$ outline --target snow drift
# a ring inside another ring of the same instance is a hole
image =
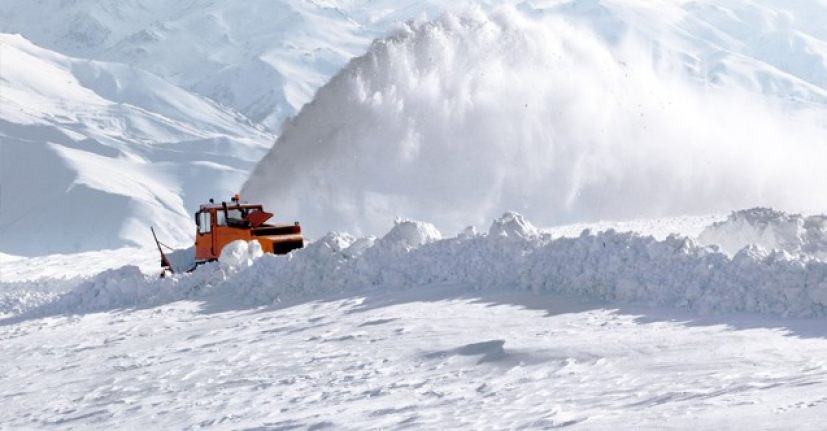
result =
[[[470,229],[453,238],[443,238],[432,224],[400,219],[383,238],[360,238],[335,232],[287,256],[262,255],[255,245],[241,241],[226,249],[220,262],[205,264],[193,273],[163,279],[147,278],[134,266],[104,272],[65,293],[15,299],[9,296],[0,302],[9,306],[1,312],[17,313],[25,305],[29,306],[22,317],[151,306],[186,299],[257,306],[287,300],[347,292],[364,296],[374,289],[382,291],[448,285],[463,289],[511,289],[570,294],[621,302],[630,301],[687,308],[703,313],[743,311],[795,316],[824,315],[827,310],[827,262],[797,259],[784,251],[770,252],[749,245],[732,257],[675,234],[661,241],[634,233],[584,231],[579,237],[555,239],[537,230],[518,213],[507,213],[492,223],[488,233],[476,233]],[[42,301],[37,309],[31,306],[38,298]]]
[[[756,208],[733,212],[726,220],[709,225],[698,237],[700,243],[717,245],[732,256],[748,246],[757,246],[769,250],[779,250],[804,259],[811,258],[827,260],[827,216],[822,215],[804,216],[797,214],[790,214],[767,208]]]
[[[798,210],[827,208],[827,196],[816,191],[827,179],[827,172],[818,166],[827,156],[826,131],[804,112],[786,112],[769,105],[766,99],[733,90],[715,89],[690,83],[668,58],[653,62],[651,53],[630,40],[612,46],[592,33],[553,18],[529,18],[508,7],[490,15],[480,12],[445,16],[434,22],[411,23],[393,37],[375,42],[366,55],[355,59],[328,83],[285,129],[274,147],[253,172],[243,190],[248,199],[263,200],[291,219],[301,219],[312,236],[331,229],[377,233],[396,215],[430,220],[443,230],[458,230],[463,222],[483,223],[510,207],[545,225],[562,222],[720,212],[759,205]]]

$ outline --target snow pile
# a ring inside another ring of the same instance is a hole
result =
[[[120,304],[145,304],[151,297],[146,290],[140,288],[146,279],[144,274],[136,266],[126,266],[119,269],[108,270],[95,277],[90,281],[84,283],[59,298],[62,310],[86,310],[105,309],[112,305],[112,300],[116,299]]]
[[[799,214],[789,214],[767,208],[756,208],[733,212],[726,220],[709,225],[697,238],[702,244],[717,245],[732,256],[747,246],[754,245],[769,250],[780,250],[804,258],[812,258],[827,260],[827,216],[817,215],[806,217]]]
[[[50,302],[38,304],[36,308],[27,308],[21,316],[41,316],[57,314],[78,314],[119,309],[149,307],[208,294],[212,285],[228,279],[229,273],[223,271],[218,265],[211,263],[200,266],[198,271],[167,278],[160,278],[156,275],[147,276],[134,266],[129,266],[105,271],[80,283],[69,291],[57,296]],[[12,310],[0,310],[8,313]]]
[[[677,235],[660,241],[651,237],[609,230],[598,234],[585,231],[577,238],[553,239],[547,236],[462,235],[428,243],[397,254],[384,252],[381,246],[386,238],[360,253],[352,253],[348,250],[357,241],[351,236],[334,234],[286,258],[266,255],[233,279],[233,287],[241,297],[254,297],[257,301],[266,303],[304,295],[369,288],[386,289],[401,289],[434,284],[453,284],[481,289],[530,289],[536,292],[558,292],[618,301],[642,301],[655,305],[686,307],[703,313],[745,311],[787,315],[808,316],[823,314],[827,305],[827,263],[801,261],[783,253],[770,253],[750,247],[732,258]],[[490,231],[494,232],[518,218],[511,212],[494,222]]]
[[[234,270],[245,267],[250,266],[254,260],[262,256],[263,252],[261,245],[257,240],[246,241],[242,240],[235,240],[225,245],[222,250],[218,259],[222,267],[227,270]]]
[[[526,221],[523,216],[515,212],[506,212],[501,218],[494,221],[489,230],[489,236],[496,237],[502,237],[526,239],[532,238],[538,236],[539,232],[531,223]]]
[[[394,36],[374,43],[366,55],[355,59],[316,94],[316,98],[293,119],[247,181],[242,193],[254,200],[263,200],[287,217],[302,220],[311,236],[323,229],[377,233],[387,229],[387,222],[399,214],[432,222],[442,230],[458,231],[466,222],[485,223],[507,208],[516,208],[543,226],[563,222],[725,212],[732,208],[764,205],[799,210],[827,207],[827,199],[817,185],[827,183],[827,173],[819,164],[827,158],[826,131],[804,112],[777,108],[750,93],[694,85],[666,58],[655,64],[649,51],[630,38],[612,45],[590,32],[551,17],[532,18],[507,7],[491,14],[474,11],[461,15],[447,15],[435,21],[410,23]]]
[[[515,213],[508,213],[493,223],[489,234],[464,234],[444,240],[430,224],[402,220],[382,239],[359,239],[347,234],[332,233],[302,249],[285,256],[260,255],[255,246],[241,241],[224,250],[221,262],[203,265],[195,272],[162,279],[144,277],[134,266],[108,271],[80,285],[44,307],[30,311],[31,315],[73,313],[155,305],[182,299],[225,302],[229,300],[248,305],[264,305],[280,301],[341,292],[368,294],[371,289],[389,290],[427,287],[436,284],[476,289],[512,289],[574,294],[614,301],[642,301],[650,304],[684,307],[704,313],[743,311],[800,316],[824,315],[827,308],[827,262],[797,259],[785,252],[771,252],[748,246],[732,257],[674,234],[662,241],[632,233],[619,233],[612,230],[595,234],[587,230],[578,237],[553,239],[549,234],[529,234],[531,225]],[[504,226],[520,227],[509,232],[520,235],[501,235]]]
[[[55,301],[62,295],[70,291],[84,281],[82,278],[67,278],[65,279],[47,279],[20,281],[0,281],[0,317],[19,314]]]
[[[380,252],[399,253],[403,253],[438,240],[443,239],[441,234],[433,224],[403,219],[397,219],[393,228],[385,236],[375,243],[376,250]]]
[[[674,236],[662,241],[630,234],[607,233],[595,236],[586,235],[576,239],[564,239],[551,244],[532,256],[523,281],[537,291],[547,290],[585,295],[611,300],[630,301],[643,301],[651,304],[686,307],[703,313],[741,311],[802,316],[822,315],[827,305],[827,265],[798,261],[783,253],[768,253],[748,247],[732,258],[699,246],[688,239]]]

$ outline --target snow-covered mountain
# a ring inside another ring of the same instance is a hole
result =
[[[372,39],[383,35],[389,25],[427,10],[435,12],[442,8],[427,2],[361,1],[320,1],[276,0],[232,1],[193,0],[170,3],[162,0],[123,1],[102,3],[96,0],[81,0],[58,2],[46,1],[10,0],[0,4],[0,32],[21,34],[38,45],[72,56],[128,64],[153,73],[180,86],[231,108],[274,131],[278,130],[283,120],[294,113],[311,98],[313,93],[350,58],[361,53]]]
[[[147,244],[149,226],[154,224],[163,236],[176,243],[189,238],[191,209],[214,192],[234,192],[252,164],[272,142],[273,135],[203,97],[197,96],[145,71],[121,64],[72,58],[36,46],[18,35],[0,35],[2,69],[0,85],[0,183],[3,187],[0,205],[0,249],[13,254],[29,255],[47,252],[69,252]]]
[[[757,93],[775,96],[781,99],[821,105],[827,103],[827,31],[823,24],[827,11],[827,2],[820,0],[808,1],[760,0],[659,0],[643,2],[624,0],[577,0],[558,2],[548,8],[537,6],[529,9],[538,13],[560,13],[586,23],[610,43],[617,43],[625,35],[631,33],[648,42],[653,58],[677,56],[690,75],[699,82],[710,85],[747,88]]]
[[[310,2],[111,2],[81,1],[53,2],[8,1],[0,4],[0,68],[0,179],[4,188],[0,200],[0,251],[21,255],[82,251],[152,243],[147,228],[154,224],[165,241],[173,244],[191,241],[192,225],[190,212],[210,197],[221,198],[239,190],[246,175],[273,142],[281,120],[295,112],[348,58],[362,51],[386,24],[429,7],[424,4],[411,10],[353,5],[350,11],[367,23],[363,25],[334,5]]]
[[[67,55],[130,64],[153,73],[187,89],[226,105],[275,131],[281,127],[281,121],[294,114],[350,58],[362,54],[372,38],[381,37],[407,19],[425,16],[435,17],[444,12],[464,8],[471,4],[487,9],[510,3],[529,14],[558,14],[588,24],[609,41],[616,42],[628,31],[642,32],[656,44],[656,49],[679,50],[700,78],[713,82],[742,84],[785,97],[824,101],[827,87],[824,59],[827,36],[822,20],[827,8],[823,1],[743,0],[656,0],[644,2],[625,0],[488,0],[481,2],[386,0],[256,0],[241,2],[226,0],[191,0],[172,3],[160,0],[135,0],[103,3],[93,0],[52,1],[8,0],[0,4],[0,33],[19,33],[36,44]]]
[[[814,111],[812,125],[818,125],[827,96],[827,33],[822,24],[827,11],[824,1],[758,1],[502,0],[468,3],[444,1],[340,0],[336,1],[258,0],[248,2],[193,0],[172,3],[158,0],[99,2],[91,0],[53,1],[9,0],[0,3],[0,32],[4,33],[0,57],[0,114],[2,194],[0,198],[0,251],[15,254],[66,252],[149,242],[145,227],[154,223],[168,242],[186,242],[192,230],[189,213],[203,200],[238,190],[254,164],[274,142],[283,120],[293,115],[351,58],[366,53],[372,39],[404,31],[403,21],[414,18],[421,22],[452,10],[458,16],[512,5],[519,14],[538,20],[555,17],[598,34],[597,41],[612,55],[622,50],[630,36],[640,43],[653,65],[679,72],[682,80],[695,83],[694,96],[708,88],[740,89],[758,96],[747,105],[776,104],[781,111]],[[315,200],[299,183],[309,181],[305,174],[278,178],[279,185],[264,184],[259,190],[278,189],[278,202],[294,209],[299,200]],[[320,225],[324,220],[312,214],[288,214],[305,222],[317,235],[337,226]],[[391,221],[386,214],[404,212],[393,208],[377,212],[385,225]],[[400,214],[440,221],[442,214]],[[333,109],[346,112],[353,107],[340,99]],[[312,118],[302,127],[323,129],[331,124],[314,124]],[[387,142],[393,152],[405,146],[401,141]],[[460,215],[452,219],[472,221],[486,217]],[[624,69],[633,75],[640,69],[632,62]],[[795,140],[811,141],[808,130]],[[619,217],[638,215],[633,207]],[[590,71],[600,85],[600,69]],[[662,119],[681,119],[677,111]],[[747,122],[737,128],[751,130],[753,124]],[[58,217],[51,212],[58,207],[65,209]],[[491,206],[491,214],[508,209]],[[558,220],[578,221],[571,214]],[[724,123],[721,130],[738,129]]]

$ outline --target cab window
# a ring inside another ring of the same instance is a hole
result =
[[[236,225],[244,223],[245,212],[241,209],[227,209],[227,218],[231,225]]]
[[[211,233],[211,214],[207,211],[199,213],[199,234]]]

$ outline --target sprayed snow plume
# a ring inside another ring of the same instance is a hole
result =
[[[827,184],[827,172],[816,165],[827,158],[826,132],[801,112],[783,112],[755,94],[693,85],[666,59],[653,63],[652,54],[632,41],[610,45],[592,33],[551,17],[530,19],[514,9],[506,8],[490,14],[474,11],[458,16],[449,14],[434,22],[411,23],[393,37],[375,42],[366,55],[355,59],[316,94],[316,98],[285,126],[282,136],[245,183],[244,194],[256,200],[262,199],[290,218],[301,219],[315,237],[329,229],[375,233],[386,230],[388,221],[399,215],[428,220],[442,230],[458,230],[464,222],[482,223],[513,207],[542,225],[563,222],[721,212],[759,205],[798,210],[827,207],[824,193],[814,193],[815,184]]]

